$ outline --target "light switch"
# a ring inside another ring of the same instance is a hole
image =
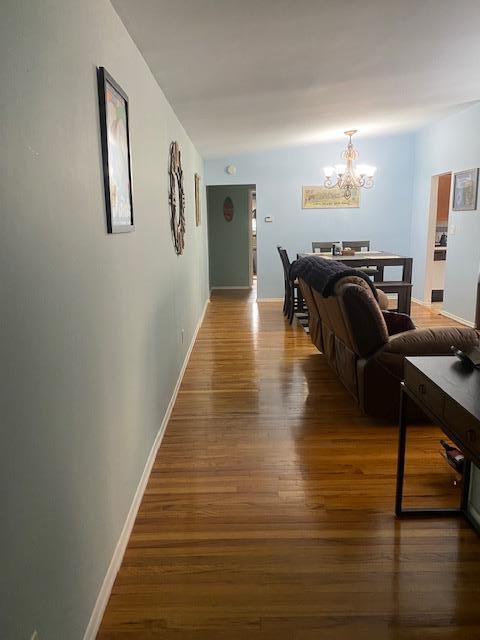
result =
[[[273,221],[273,217],[269,216],[268,216],[264,218],[265,223],[272,223]]]
[[[449,228],[449,235],[450,235],[454,236],[456,232],[456,226],[455,224],[451,224]]]

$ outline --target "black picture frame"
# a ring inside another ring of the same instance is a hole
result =
[[[129,121],[129,110],[128,97],[126,93],[107,71],[104,67],[97,67],[97,76],[101,141],[107,228],[109,234],[130,232],[135,229],[134,221],[132,186],[130,140]],[[113,152],[110,143],[112,139],[109,135],[109,126],[107,110],[107,93],[125,110],[125,129],[124,136],[119,134],[119,140],[124,142],[126,136],[126,151],[117,150],[117,165],[124,169],[118,173],[125,180],[128,175],[128,185],[123,184],[120,190],[124,194],[122,207],[126,206],[124,195],[128,195],[129,216],[120,217],[116,214],[114,201],[117,197],[117,190],[112,194],[112,169],[115,159],[111,157]]]

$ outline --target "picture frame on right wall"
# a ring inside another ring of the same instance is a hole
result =
[[[476,168],[455,173],[454,178],[452,205],[452,211],[473,211],[477,209],[478,177],[480,169]]]

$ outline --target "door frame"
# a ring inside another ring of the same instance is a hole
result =
[[[247,189],[248,241],[249,278],[249,284],[246,286],[232,286],[210,287],[211,290],[218,289],[243,289],[245,290],[253,288],[253,248],[251,222],[252,218],[252,194],[253,192],[257,193],[256,183],[244,183],[226,182],[224,183],[215,183],[206,185],[207,201],[207,221],[208,219],[208,189],[217,187],[221,188],[230,187],[243,187]],[[258,274],[258,214],[257,216],[257,276]]]
[[[426,245],[425,266],[425,279],[423,300],[425,304],[431,305],[431,297],[433,274],[433,251],[431,250],[435,242],[435,235],[437,211],[439,177],[440,173],[431,177],[429,207]]]
[[[430,196],[429,205],[428,222],[426,246],[425,267],[425,280],[423,302],[429,305],[431,304],[434,258],[435,237],[436,231],[437,213],[439,178],[444,175],[450,174],[452,181],[453,177],[453,170],[448,170],[431,176]],[[453,189],[450,185],[449,214],[452,206]],[[447,252],[447,261],[448,259],[448,250]],[[449,219],[448,225],[451,223]]]
[[[250,186],[248,190],[248,215],[249,237],[249,278],[250,288],[254,287],[253,286],[253,244],[252,221],[252,215],[253,193],[257,191],[255,186]],[[258,268],[258,240],[257,242],[257,270]],[[257,234],[258,232],[258,226],[257,228]],[[258,223],[258,216],[257,221]]]

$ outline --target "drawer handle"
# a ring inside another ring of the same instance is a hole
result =
[[[468,429],[466,433],[467,436],[467,440],[470,442],[475,442],[477,437],[476,431],[473,429]]]
[[[418,385],[418,390],[420,394],[424,395],[426,392],[426,388],[425,384],[421,383],[423,384]]]

